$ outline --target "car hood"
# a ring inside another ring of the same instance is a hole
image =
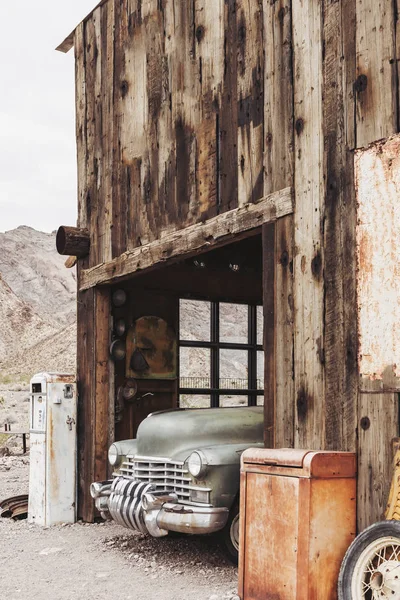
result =
[[[139,426],[137,436],[137,455],[159,457],[181,460],[185,460],[191,451],[197,448],[222,444],[251,444],[261,442],[263,438],[263,407],[238,407],[236,408],[182,409],[154,413],[145,419]]]

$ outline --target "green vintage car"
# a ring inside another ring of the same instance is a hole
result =
[[[233,407],[232,408],[182,409],[157,412],[148,416],[139,427],[136,439],[116,442],[109,448],[109,460],[114,469],[113,479],[103,482],[96,482],[91,485],[91,494],[104,519],[112,518],[121,525],[157,537],[165,536],[170,532],[181,532],[191,534],[205,534],[220,531],[229,557],[234,561],[238,561],[240,456],[247,447],[263,447],[263,407]]]

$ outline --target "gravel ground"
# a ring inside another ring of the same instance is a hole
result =
[[[0,597],[15,600],[26,598],[30,600],[120,600],[224,600],[237,599],[237,570],[227,562],[214,536],[185,536],[156,539],[130,532],[112,522],[97,524],[80,524],[43,528],[28,524],[27,520],[0,519],[0,533],[2,553],[0,564]],[[28,492],[29,456],[10,456],[0,457],[0,499]]]

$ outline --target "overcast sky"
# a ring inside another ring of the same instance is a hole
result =
[[[60,225],[74,225],[76,221],[76,169],[74,91],[74,57],[72,49],[67,55],[54,51],[56,47],[95,6],[99,0],[23,0],[7,2],[2,0],[0,14],[0,231],[12,229],[20,225],[27,225],[43,231],[52,231]]]

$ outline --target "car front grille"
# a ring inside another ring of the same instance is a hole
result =
[[[190,502],[191,490],[201,490],[209,493],[211,489],[192,485],[192,481],[188,471],[183,462],[176,461],[172,461],[168,459],[152,457],[132,456],[128,455],[119,470],[119,474],[143,482],[150,483],[155,487],[157,491],[165,491],[171,493],[175,493],[179,502],[187,504],[200,504],[199,502]]]

